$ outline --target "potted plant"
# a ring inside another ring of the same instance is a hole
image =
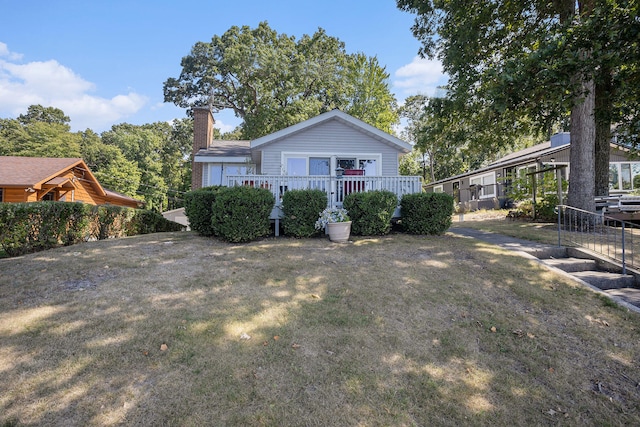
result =
[[[349,237],[351,226],[351,221],[346,210],[342,208],[325,208],[320,214],[319,218],[315,224],[315,229],[324,229],[329,235],[330,240],[336,242],[347,242]]]

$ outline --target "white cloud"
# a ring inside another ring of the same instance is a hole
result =
[[[413,58],[412,62],[401,67],[395,71],[393,85],[397,90],[397,94],[398,98],[403,99],[407,96],[419,94],[430,96],[436,95],[438,87],[446,84],[447,80],[447,75],[443,73],[442,65],[439,61],[425,59],[417,56]]]
[[[5,43],[0,43],[0,117],[15,116],[26,112],[29,106],[37,104],[59,108],[70,117],[72,129],[79,130],[90,128],[98,131],[110,126],[113,122],[129,116],[140,110],[147,102],[147,98],[134,92],[117,95],[109,99],[90,94],[95,90],[95,85],[54,60],[19,63],[21,56],[10,52]]]
[[[21,60],[23,55],[18,53],[10,52],[7,45],[4,43],[0,42],[0,57],[8,57],[8,59],[14,61]]]

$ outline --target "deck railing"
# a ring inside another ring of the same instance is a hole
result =
[[[379,190],[385,190],[393,192],[397,196],[399,201],[404,194],[420,193],[422,189],[421,177],[417,176],[343,176],[339,178],[335,176],[322,175],[304,176],[260,175],[228,175],[226,182],[227,186],[247,185],[252,187],[269,189],[274,195],[276,202],[276,207],[279,207],[283,195],[286,191],[294,189],[319,189],[327,193],[328,206],[341,206],[345,196],[352,192],[357,192]]]
[[[557,208],[558,216],[558,245],[573,246],[581,247],[597,253],[621,264],[625,275],[627,267],[635,269],[640,268],[640,230],[635,224],[624,221],[599,213],[594,213],[560,204]]]

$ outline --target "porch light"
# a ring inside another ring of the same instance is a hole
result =
[[[344,173],[344,169],[343,168],[339,166],[339,167],[335,169],[336,177],[338,179],[342,179]]]

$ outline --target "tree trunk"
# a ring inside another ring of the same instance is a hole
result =
[[[595,212],[595,170],[594,166],[595,160],[595,136],[596,130],[595,113],[595,84],[593,79],[585,76],[579,76],[582,92],[577,94],[571,113],[571,131],[570,170],[568,197],[568,204],[573,207],[591,212]]]
[[[610,95],[612,90],[611,73],[608,67],[602,67],[595,85],[595,116],[596,120],[595,141],[595,196],[608,196],[609,192],[609,172],[610,152],[611,130],[611,114],[612,104]]]

